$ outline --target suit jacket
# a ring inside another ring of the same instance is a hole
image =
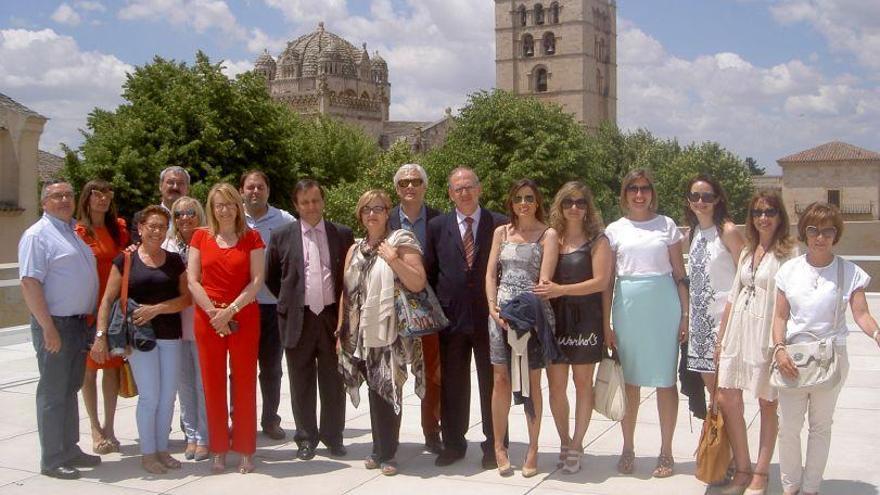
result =
[[[428,224],[428,245],[425,250],[425,259],[429,280],[450,323],[445,332],[460,332],[487,331],[489,313],[487,299],[485,293],[485,279],[489,253],[495,228],[508,222],[507,217],[481,207],[480,220],[475,233],[475,258],[472,268],[468,269],[461,235],[455,211],[435,217]]]
[[[296,347],[302,331],[305,306],[305,271],[302,239],[301,220],[297,220],[276,230],[272,234],[267,250],[266,273],[266,286],[277,299],[278,323],[282,345],[287,348]],[[338,304],[343,285],[343,272],[345,257],[349,248],[354,242],[352,230],[346,226],[325,220],[325,224],[331,263],[331,271]]]
[[[400,217],[400,206],[398,205],[391,210],[389,218],[389,226],[392,231],[397,230],[402,228]],[[441,214],[441,212],[426,205],[426,243],[430,243],[430,236],[427,224],[435,217]],[[427,248],[422,245],[423,251]]]

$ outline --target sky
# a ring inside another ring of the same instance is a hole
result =
[[[276,57],[288,41],[314,30],[319,22],[358,46],[364,42],[388,61],[392,88],[391,119],[436,121],[448,106],[456,110],[465,104],[468,93],[494,87],[494,1],[479,0],[0,0],[0,91],[50,118],[39,144],[43,150],[58,152],[61,144],[79,146],[88,113],[95,108],[113,109],[122,102],[119,94],[127,73],[159,56],[189,62],[200,49],[214,61],[223,61],[229,76],[251,69],[255,59],[265,48]],[[618,0],[618,125],[625,130],[644,128],[663,138],[677,138],[681,143],[716,141],[741,157],[753,157],[771,173],[779,173],[775,159],[833,140],[840,140],[880,152],[880,0]]]

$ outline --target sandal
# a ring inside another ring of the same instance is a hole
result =
[[[745,495],[764,495],[767,489],[769,482],[768,473],[757,472],[753,472],[752,475],[755,476],[762,477],[768,480],[763,488],[754,489],[747,487],[743,493]]]
[[[581,467],[581,459],[583,455],[583,449],[568,449],[566,458],[564,462],[563,473],[568,474],[574,474],[580,471]]]
[[[220,474],[224,472],[226,467],[226,457],[225,452],[221,454],[213,454],[212,459],[211,472],[214,474]]]
[[[371,454],[365,458],[364,462],[365,468],[369,470],[377,469],[381,466],[378,460],[378,456],[375,454]]]
[[[620,457],[617,465],[617,469],[619,473],[623,474],[628,475],[633,473],[634,469],[635,456],[634,451],[630,450],[631,451],[623,451]]]
[[[118,452],[118,447],[114,448],[114,446],[108,439],[103,439],[93,445],[93,452],[98,455],[105,455],[109,454],[113,452]]]
[[[564,446],[560,446],[560,451],[556,467],[558,469],[563,467],[567,458],[569,450],[568,447]]]
[[[253,461],[253,455],[242,455],[240,463],[238,470],[240,474],[247,474],[255,470],[255,465]]]
[[[163,474],[167,473],[165,466],[159,461],[156,454],[149,454],[147,455],[142,455],[141,462],[142,468],[146,471],[152,474]]]
[[[165,467],[169,469],[181,469],[181,462],[174,458],[167,452],[157,452],[156,456],[159,462]]]
[[[380,463],[381,474],[385,476],[395,476],[398,472],[398,467],[396,461],[385,461]]]
[[[653,470],[652,476],[656,478],[665,478],[669,477],[673,475],[674,459],[671,455],[666,455],[662,454],[657,457],[657,464],[654,471]]]

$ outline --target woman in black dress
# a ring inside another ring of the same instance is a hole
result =
[[[583,452],[583,441],[590,422],[592,409],[592,380],[594,364],[602,359],[604,345],[613,345],[610,329],[603,328],[603,311],[609,311],[610,295],[607,290],[612,272],[612,254],[609,243],[602,232],[602,221],[594,206],[590,189],[581,182],[574,181],[565,184],[556,195],[551,209],[550,224],[559,232],[560,254],[553,281],[542,280],[534,291],[538,295],[551,300],[555,313],[557,342],[565,359],[553,363],[547,368],[551,409],[560,439],[559,467],[567,474],[578,473]],[[569,404],[566,394],[570,367],[576,389],[575,420],[574,435],[569,435]]]

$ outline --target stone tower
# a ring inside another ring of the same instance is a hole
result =
[[[528,95],[559,104],[588,129],[595,129],[604,121],[617,122],[616,0],[495,0],[496,72],[496,87],[521,95]]]

